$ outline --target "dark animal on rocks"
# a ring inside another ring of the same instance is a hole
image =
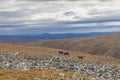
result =
[[[65,57],[66,56],[70,56],[69,52],[64,52]]]
[[[63,55],[65,53],[63,51],[59,51],[59,55]]]
[[[85,56],[78,56],[78,59],[82,59],[83,60]]]
[[[65,51],[67,52],[63,51],[59,51],[59,55],[70,56],[69,52]]]

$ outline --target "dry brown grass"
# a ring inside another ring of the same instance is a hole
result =
[[[57,50],[51,48],[41,47],[40,48],[34,47],[30,47],[26,46],[28,47],[20,45],[19,46],[17,45],[4,44],[0,44],[0,51],[4,51],[3,52],[8,55],[12,53],[12,52],[15,53],[15,51],[19,51],[20,52],[19,56],[23,56],[27,58],[38,58],[46,56],[56,55],[57,51]]]
[[[54,48],[61,49],[69,50],[74,51],[83,52],[92,54],[96,55],[107,56],[114,57],[118,59],[120,59],[120,33],[116,34],[106,35],[91,37],[79,38],[68,39],[54,40],[49,41],[51,40],[45,41],[39,41],[27,44],[27,45],[36,46],[42,46]]]
[[[89,80],[94,77],[90,76],[87,76],[83,74],[72,72],[59,71],[51,70],[34,70],[26,71],[18,70],[4,69],[0,69],[0,80],[71,80],[75,80],[75,78],[73,78],[73,74],[74,75],[78,78],[86,78],[84,79]],[[65,76],[63,79],[62,79],[61,74],[60,76],[61,73],[66,75]]]
[[[85,56],[84,60],[87,61],[97,62],[100,63],[108,65],[111,64],[116,64],[120,65],[120,60],[112,59],[111,59],[104,57],[95,55],[87,54],[89,53],[84,53],[80,52],[82,53],[78,52],[74,52],[72,53],[71,51],[71,55],[74,60],[76,59],[78,61],[83,61],[81,60],[80,60],[76,57],[81,56]]]
[[[15,52],[15,51],[19,51],[21,53],[17,56],[23,57],[29,59],[34,59],[53,56],[58,56],[58,51],[60,50],[56,49],[49,48],[43,47],[33,47],[18,45],[12,45],[4,44],[0,44],[0,51],[4,52],[7,56],[8,55]],[[78,56],[85,56],[85,59],[83,60],[97,62],[103,63],[107,64],[105,63],[110,64],[120,64],[120,60],[108,59],[107,59],[103,57],[98,56],[85,53],[79,52],[70,52],[70,57],[68,57],[66,58],[73,60],[80,61],[82,61],[78,59]]]

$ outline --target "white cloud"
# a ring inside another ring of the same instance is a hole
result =
[[[51,0],[53,1],[48,0],[42,1],[44,0],[0,0],[1,5],[0,6],[0,25],[20,25],[24,25],[25,28],[27,26],[28,29],[32,27],[36,28],[37,31],[38,27],[42,28],[47,27],[54,27],[59,28],[64,27],[68,28],[75,27],[88,27],[113,26],[120,26],[120,22],[112,21],[114,22],[105,22],[101,23],[97,22],[88,23],[70,24],[64,24],[64,22],[78,21],[82,21],[86,22],[88,20],[111,20],[120,19],[120,1],[118,0],[74,0]],[[16,28],[20,27],[21,26],[16,26]],[[60,23],[62,24],[57,24]],[[67,12],[67,16],[66,14]]]
[[[76,20],[75,16],[76,17],[78,17],[77,19],[79,20],[80,18],[80,20],[89,18],[100,17],[112,15],[116,16],[115,12],[116,13],[119,14],[120,10],[120,5],[119,7],[120,1],[116,0],[112,0],[107,2],[98,2],[101,0],[93,0],[77,1],[65,1],[61,0],[57,1],[49,1],[43,2],[38,0],[36,1],[30,0],[33,2],[31,2],[27,0],[19,1],[21,0],[10,0],[8,1],[2,1],[2,5],[0,5],[0,11],[16,11],[21,13],[19,14],[23,14],[28,15],[28,19],[39,20],[50,18],[60,21],[63,20],[67,21],[72,20]],[[72,17],[67,16],[63,14],[63,13],[71,11],[75,13],[75,14],[77,14]],[[110,14],[105,14],[108,13]]]

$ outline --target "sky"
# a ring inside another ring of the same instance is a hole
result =
[[[80,33],[99,32],[120,32],[120,0],[0,0],[0,35],[6,35],[25,34],[35,34],[50,33],[54,34],[55,33]]]

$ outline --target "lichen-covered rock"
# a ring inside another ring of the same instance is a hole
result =
[[[96,78],[96,80],[116,80],[120,79],[120,65],[109,65],[109,66],[97,63],[87,62],[81,62],[67,61],[66,58],[62,57],[57,57],[55,56],[47,58],[42,58],[34,60],[23,59],[15,56],[16,55],[7,56],[1,55],[0,58],[0,68],[4,68],[17,69],[29,70],[30,69],[40,69],[53,70],[57,70],[72,71],[81,73],[91,76],[95,76]],[[74,75],[71,77],[75,79],[73,80],[85,80],[83,79],[77,79],[76,75]],[[61,77],[63,79],[65,75],[63,74],[59,74]]]

